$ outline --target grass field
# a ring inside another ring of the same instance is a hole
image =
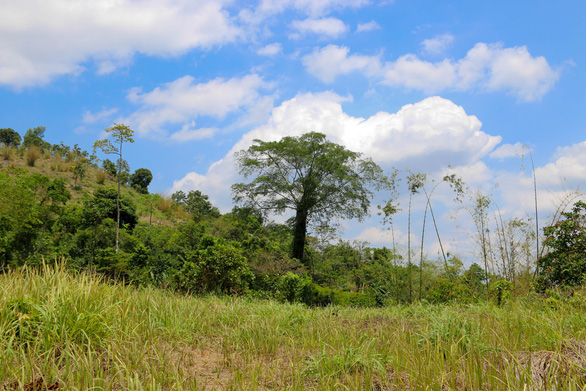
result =
[[[422,304],[374,309],[340,308],[309,308],[299,305],[244,298],[178,296],[167,291],[110,284],[87,274],[72,275],[62,265],[38,270],[25,269],[0,275],[0,390],[29,390],[267,390],[521,390],[525,389],[578,390],[586,387],[586,306],[580,296],[570,302],[549,302],[533,297],[514,300],[501,308],[488,303],[463,306],[434,306]]]

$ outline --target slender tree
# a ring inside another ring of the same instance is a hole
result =
[[[93,146],[94,153],[98,149],[107,154],[118,155],[118,172],[117,179],[118,183],[117,202],[117,219],[115,252],[118,253],[119,245],[120,210],[120,201],[121,183],[120,179],[122,168],[122,163],[123,159],[122,148],[124,143],[133,143],[134,141],[133,137],[134,133],[128,126],[121,124],[115,124],[111,127],[104,130],[109,134],[109,139],[97,140]]]

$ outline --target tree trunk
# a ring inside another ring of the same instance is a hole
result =
[[[306,208],[300,207],[296,213],[292,247],[292,257],[297,259],[301,261],[305,264],[304,255],[304,249],[307,231],[307,220],[308,214]]]

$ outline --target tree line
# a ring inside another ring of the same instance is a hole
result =
[[[92,152],[44,141],[45,127],[30,128],[23,137],[11,129],[0,129],[0,148],[5,164],[0,172],[0,267],[7,268],[64,258],[73,269],[101,273],[109,278],[135,284],[150,284],[183,292],[216,292],[272,297],[314,305],[338,304],[375,305],[420,301],[439,302],[483,300],[490,297],[500,302],[513,292],[541,291],[582,285],[586,269],[585,205],[579,201],[566,213],[575,197],[565,199],[551,224],[545,228],[541,252],[532,245],[538,239],[529,219],[504,219],[491,197],[470,189],[453,173],[434,182],[427,174],[396,170],[387,174],[372,160],[330,141],[320,132],[268,142],[256,139],[250,148],[237,153],[237,163],[245,182],[232,185],[235,207],[223,215],[200,190],[178,191],[168,198],[147,192],[153,175],[145,167],[131,173],[122,153],[133,141],[133,131],[125,125],[115,124],[107,129],[108,139],[95,141]],[[470,235],[478,247],[477,261],[466,268],[460,258],[444,250],[434,208],[434,192],[441,187],[451,188],[454,203],[471,218],[477,231]],[[388,200],[378,207],[385,224],[394,232],[395,216],[404,208],[408,215],[408,239],[406,249],[393,240],[387,247],[375,248],[364,242],[338,239],[336,224],[343,219],[362,219],[368,216],[374,191],[383,191]],[[412,201],[421,196],[425,204],[419,244],[412,243]],[[70,164],[63,175],[46,176],[32,170],[44,156],[51,168],[64,162]],[[426,236],[433,235],[441,249],[439,258],[431,258],[424,252]],[[278,225],[271,218],[287,212],[293,217]],[[399,205],[403,186],[407,191],[407,205]],[[98,154],[115,156],[115,161],[98,159]],[[30,150],[42,154],[29,161]],[[430,235],[425,223],[433,227]],[[22,165],[14,164],[22,156]]]

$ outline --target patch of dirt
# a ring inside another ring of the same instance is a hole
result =
[[[531,380],[537,389],[542,389],[557,390],[557,385],[570,378],[574,378],[579,383],[583,385],[586,384],[586,343],[575,340],[563,341],[559,352],[546,351],[526,353],[520,353],[518,359],[520,365],[524,368],[529,368]]]
[[[234,379],[232,373],[229,363],[219,349],[203,348],[199,348],[188,346],[182,346],[174,348],[162,347],[166,350],[166,355],[169,360],[169,364],[178,368],[188,377],[197,379],[198,385],[206,390],[223,389]]]
[[[44,378],[40,377],[35,380],[22,386],[17,381],[13,382],[8,390],[13,391],[21,390],[26,391],[42,391],[55,390],[59,390],[61,385],[57,382],[50,384],[46,384]]]

